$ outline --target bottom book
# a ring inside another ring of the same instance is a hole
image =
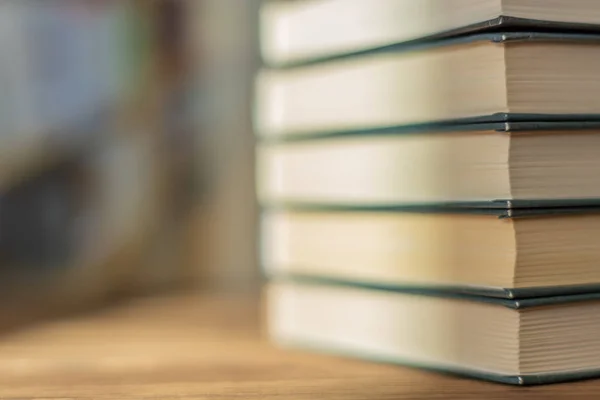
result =
[[[531,385],[563,382],[600,376],[600,294],[561,296],[519,300],[508,300],[438,292],[408,293],[305,281],[296,282],[282,280],[271,282],[267,290],[269,332],[273,340],[281,345],[350,356],[376,361],[401,364],[515,385]]]

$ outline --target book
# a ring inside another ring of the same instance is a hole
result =
[[[382,290],[368,290],[347,286],[330,286],[283,281],[277,281],[268,286],[268,300],[269,331],[272,339],[284,346],[297,347],[391,363],[402,364],[516,385],[535,385],[600,376],[600,338],[597,334],[600,324],[600,299],[598,295],[552,297],[524,300],[503,300],[472,296],[448,296],[433,292],[417,294]]]
[[[563,213],[555,208],[528,215],[529,210],[521,210],[520,216],[508,217],[507,210],[489,210],[485,213],[474,213],[470,210],[437,212],[395,211],[378,212],[368,211],[310,211],[272,209],[263,211],[261,218],[261,261],[266,277],[288,277],[358,285],[368,288],[398,288],[417,290],[428,288],[457,293],[467,293],[496,297],[519,298],[599,291],[600,287],[600,248],[596,245],[600,229],[600,209],[577,208],[577,212]]]
[[[557,0],[549,1],[527,0],[313,0],[290,2],[266,2],[261,14],[261,40],[263,57],[267,63],[275,65],[295,63],[310,59],[326,58],[332,55],[359,52],[366,49],[397,43],[490,30],[510,29],[541,30],[545,29],[570,30],[594,30],[600,22],[600,7],[592,0]]]
[[[505,124],[500,123],[434,127],[418,130],[394,130],[358,135],[343,135],[315,140],[272,142],[265,141],[257,147],[257,189],[259,198],[264,205],[292,205],[296,204],[337,207],[382,207],[416,205],[442,205],[448,203],[464,203],[476,206],[518,207],[524,203],[525,207],[574,203],[578,205],[598,203],[600,196],[600,126],[596,123],[523,123]]]
[[[596,95],[600,89],[597,72],[600,68],[600,36],[520,32],[508,32],[447,39],[416,46],[393,47],[357,56],[302,67],[274,70],[264,70],[257,79],[256,129],[259,136],[269,138],[324,134],[446,122],[480,122],[576,120],[598,120],[600,116],[600,99]]]

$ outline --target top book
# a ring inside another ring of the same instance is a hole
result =
[[[301,63],[306,61],[323,59],[339,55],[359,52],[392,44],[451,36],[472,32],[519,29],[524,30],[557,29],[600,30],[600,3],[595,0],[308,0],[302,1],[266,3],[262,11],[261,34],[262,52],[265,62],[270,65],[284,65]]]

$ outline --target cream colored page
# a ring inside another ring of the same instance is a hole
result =
[[[259,136],[305,135],[317,132],[332,132],[411,124],[478,116],[507,111],[504,54],[504,46],[486,41],[469,44],[441,47],[429,51],[372,55],[285,71],[267,71],[259,76],[257,91],[257,132]]]
[[[264,8],[262,18],[262,41],[263,55],[268,62],[278,63],[354,51],[413,39],[495,18],[500,15],[500,0],[314,0],[298,2],[273,4]]]
[[[524,18],[553,21],[576,23],[600,24],[600,3],[596,0],[502,0],[502,9],[504,15]]]
[[[491,133],[454,134],[449,133],[423,134],[414,135],[376,136],[367,139],[344,139],[297,143],[286,145],[262,145],[258,152],[258,196],[265,203],[304,202],[321,204],[372,205],[396,205],[405,203],[505,199],[511,198],[507,171],[509,138],[507,134]]]
[[[269,295],[269,309],[270,333],[276,340],[323,348],[367,358],[394,360],[398,362],[419,362],[463,367],[512,374],[518,372],[518,313],[507,308],[472,302],[461,302],[422,296],[400,295],[374,291],[285,284],[271,284]]]
[[[413,284],[440,285],[470,285],[496,287],[511,287],[516,259],[516,244],[511,220],[498,220],[491,216],[394,213],[314,213],[273,212],[264,214],[262,232],[264,265],[271,272],[281,275],[290,274],[311,275],[387,285],[409,285]]]

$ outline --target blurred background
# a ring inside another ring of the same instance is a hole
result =
[[[1,324],[11,325],[58,313],[70,312],[125,297],[171,290],[189,290],[255,292],[260,284],[256,250],[252,117],[253,78],[258,65],[258,0],[8,0],[0,2],[0,89],[3,94],[0,103],[0,280],[5,298],[0,315]]]

